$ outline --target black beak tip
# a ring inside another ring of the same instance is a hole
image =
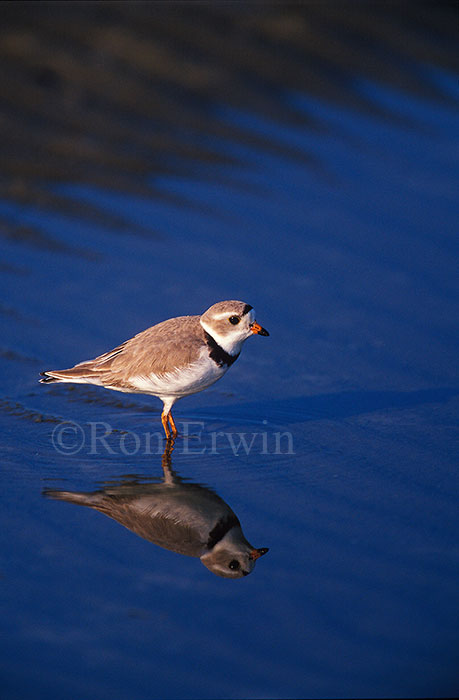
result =
[[[262,328],[258,333],[260,335],[264,336],[268,336],[270,335],[268,331],[266,329]]]
[[[257,550],[260,554],[260,556],[264,555],[265,554],[269,551],[269,548],[260,548]]]

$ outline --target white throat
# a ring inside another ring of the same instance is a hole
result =
[[[230,355],[235,356],[239,354],[243,343],[246,339],[246,337],[241,337],[240,331],[236,329],[234,331],[224,335],[220,334],[213,329],[204,321],[200,319],[201,326],[218,344],[222,348]]]
[[[228,530],[228,532],[213,546],[212,552],[217,552],[221,550],[231,553],[231,552],[235,555],[240,555],[244,553],[249,553],[253,548],[246,540],[240,525],[235,525]]]

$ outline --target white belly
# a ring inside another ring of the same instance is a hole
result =
[[[186,368],[175,369],[163,374],[137,375],[129,377],[129,383],[135,387],[139,392],[154,395],[158,397],[171,397],[178,398],[198,392],[210,386],[223,376],[227,370],[228,366],[218,367],[205,350],[198,360]]]

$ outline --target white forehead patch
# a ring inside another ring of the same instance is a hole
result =
[[[215,320],[220,320],[225,318],[229,318],[229,317],[231,314],[231,312],[224,312],[226,313],[222,313],[214,315],[211,317]]]
[[[228,318],[232,315],[240,315],[235,311],[236,312],[227,311],[227,312],[216,314],[211,317],[215,320],[219,320],[223,319]],[[248,313],[243,315],[242,318],[247,317],[249,318],[252,323],[255,318],[255,312],[252,308]]]

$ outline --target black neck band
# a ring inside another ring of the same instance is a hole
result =
[[[206,342],[208,346],[209,350],[209,355],[214,362],[220,367],[224,365],[231,366],[236,360],[239,356],[239,353],[235,355],[231,355],[224,350],[214,339],[210,334],[205,331],[204,330]]]
[[[215,526],[211,531],[208,538],[207,545],[208,549],[212,549],[233,527],[240,525],[238,518],[233,514],[219,520]]]

